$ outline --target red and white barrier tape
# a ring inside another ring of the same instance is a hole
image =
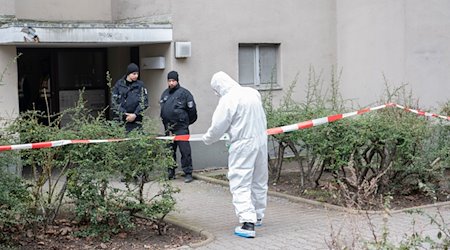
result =
[[[396,107],[416,114],[422,116],[439,118],[450,121],[450,116],[444,116],[413,109],[410,109],[394,103],[389,103],[387,104],[347,113],[328,116],[285,126],[267,129],[267,135],[273,135],[300,130],[336,121],[346,118],[389,107]],[[34,149],[56,147],[71,144],[87,144],[96,143],[115,142],[131,140],[131,138],[127,138],[123,139],[111,139],[89,140],[62,140],[46,142],[0,146],[0,151],[30,149]],[[201,141],[203,134],[191,134],[189,135],[162,136],[152,137],[156,139],[176,141]],[[224,135],[219,140],[227,140],[229,139],[228,135]]]
[[[342,114],[338,114],[320,118],[289,125],[283,126],[281,127],[271,128],[267,130],[268,135],[272,135],[284,133],[308,128],[328,123],[361,114],[376,110],[394,106],[396,104],[386,104],[375,107],[364,109],[357,111]]]
[[[97,143],[114,142],[131,140],[131,138],[126,138],[124,139],[109,139],[87,140],[63,140],[44,142],[33,143],[23,144],[10,145],[0,146],[0,151],[18,150],[29,149],[35,149],[46,148],[57,147],[72,144],[86,144]]]
[[[267,134],[272,135],[290,132],[304,129],[332,122],[346,118],[385,108],[390,107],[395,107],[423,116],[441,118],[450,121],[450,117],[446,116],[438,115],[430,113],[412,109],[407,108],[403,106],[393,103],[389,103],[382,105],[342,114],[338,114],[320,118],[302,122],[285,126],[267,129]],[[189,135],[168,136],[162,137],[157,137],[157,139],[171,140],[176,141],[201,141],[203,134],[191,134]],[[220,139],[223,140],[229,140],[225,136]]]
[[[445,120],[450,121],[450,116],[445,116],[431,113],[423,111],[412,109],[406,108],[408,107],[400,106],[402,105],[392,103],[391,105],[392,105],[398,108],[414,113],[421,116],[431,117],[444,119]]]
[[[155,137],[155,139],[167,140],[176,141],[202,141],[203,134],[190,134],[186,135],[182,135],[168,136],[163,136]],[[229,140],[229,137],[227,133],[220,138],[220,140]]]

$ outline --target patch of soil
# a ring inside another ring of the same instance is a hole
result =
[[[300,173],[296,171],[281,172],[281,176],[278,182],[274,185],[269,179],[269,190],[318,201],[340,206],[346,206],[345,200],[339,195],[339,187],[330,180],[325,178],[320,182],[320,186],[318,187],[309,186],[303,189],[301,187],[299,182],[300,178]],[[416,192],[405,195],[398,193],[392,195],[392,199],[390,202],[391,209],[402,209],[431,204],[435,202],[450,201],[450,197],[447,193],[443,192],[436,194],[437,201],[435,201],[432,197],[425,194]],[[383,201],[378,200],[370,207],[362,207],[362,209],[373,210],[378,210],[383,209]]]
[[[120,232],[112,236],[109,241],[102,241],[102,239],[89,237],[85,238],[81,238],[74,236],[81,228],[74,223],[64,219],[57,220],[55,224],[44,229],[39,229],[35,235],[32,230],[16,234],[14,241],[20,243],[14,247],[21,249],[66,249],[70,250],[89,249],[106,249],[110,250],[127,249],[172,249],[204,240],[202,237],[184,229],[171,225],[165,226],[165,232],[161,235],[158,234],[157,226],[153,223],[147,220],[136,218],[135,223],[135,228],[131,230]]]
[[[315,187],[311,185],[302,188],[300,185],[300,171],[293,171],[288,169],[287,171],[282,171],[279,181],[275,185],[273,180],[269,177],[269,190],[307,199],[318,201],[339,206],[348,207],[345,201],[339,193],[339,187],[333,183],[331,177],[327,179],[326,177],[321,178],[320,187]],[[437,202],[450,201],[450,194],[447,192],[440,192],[436,194],[437,201],[430,196],[428,196],[424,193],[411,193],[406,195],[400,194],[393,194],[390,203],[390,208],[396,210],[431,204]],[[383,202],[379,200],[374,204],[369,207],[361,207],[361,209],[372,210],[379,210],[383,209]],[[228,180],[225,174],[220,174],[211,176],[210,177],[226,181]]]

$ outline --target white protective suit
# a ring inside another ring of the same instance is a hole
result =
[[[208,145],[217,141],[227,132],[230,136],[231,144],[229,150],[228,166],[229,165],[228,177],[233,198],[233,204],[240,223],[248,222],[255,223],[257,219],[263,219],[267,201],[268,174],[267,133],[267,123],[265,114],[259,92],[253,88],[241,86],[224,72],[218,72],[213,75],[211,82],[211,86],[216,93],[221,97],[212,118],[211,126],[203,137],[204,143]]]

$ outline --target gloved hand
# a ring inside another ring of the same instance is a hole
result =
[[[219,139],[222,140],[229,141],[230,139],[230,135],[227,133],[226,133]]]
[[[225,145],[228,150],[229,150],[229,149],[231,145],[230,139],[230,135],[227,133],[225,133],[220,139],[220,140],[224,140],[225,141]]]

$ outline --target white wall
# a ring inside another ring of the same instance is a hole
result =
[[[14,0],[0,0],[0,7],[1,5],[0,12],[0,16],[14,16],[15,14],[15,5],[16,1]]]
[[[218,100],[210,88],[210,79],[213,74],[221,69],[237,80],[238,74],[238,43],[280,43],[280,60],[281,74],[279,78],[281,86],[286,87],[293,81],[297,73],[301,73],[301,79],[297,86],[295,96],[300,100],[304,100],[304,88],[307,76],[307,72],[310,65],[325,70],[331,68],[335,61],[335,8],[334,1],[320,0],[293,0],[273,1],[249,0],[245,1],[233,0],[207,1],[198,0],[174,1],[172,5],[173,11],[173,33],[174,41],[192,41],[192,57],[185,59],[175,59],[173,68],[180,73],[180,80],[181,84],[191,90],[196,98],[199,112],[199,119],[192,127],[193,133],[203,133],[209,126],[211,117]]]
[[[111,0],[75,0],[77,1],[69,0],[15,0],[16,4],[16,17],[20,19],[51,21],[65,21],[69,20],[86,21],[94,20],[99,21],[108,21],[112,20],[111,11]]]
[[[0,15],[17,15],[17,18],[54,21],[99,21],[120,20],[125,22],[172,23],[174,41],[190,41],[192,45],[192,57],[184,59],[174,59],[173,44],[147,45],[140,47],[141,58],[151,56],[166,56],[166,66],[165,70],[151,70],[141,71],[141,76],[150,92],[151,108],[148,112],[157,118],[159,113],[159,96],[165,87],[167,73],[171,70],[177,70],[180,75],[180,84],[192,92],[197,102],[199,114],[198,120],[191,128],[191,133],[203,133],[208,127],[218,99],[212,92],[209,85],[212,74],[222,69],[236,79],[238,75],[238,43],[280,43],[280,84],[284,89],[301,73],[293,97],[298,101],[304,101],[306,83],[310,66],[323,75],[324,83],[328,83],[330,68],[335,65],[343,70],[341,81],[344,98],[351,99],[362,106],[374,104],[382,97],[385,86],[383,74],[391,85],[396,86],[408,82],[421,102],[420,108],[425,109],[447,101],[450,90],[450,1],[444,0],[376,0],[284,0],[280,1],[266,0],[216,0],[212,1],[200,0],[179,1],[175,0],[77,0],[18,0],[14,1],[0,0]],[[8,111],[14,116],[18,109],[17,87],[9,85],[0,86],[0,112]],[[109,63],[111,72],[121,72],[130,61],[123,56],[129,52],[124,47],[109,50]],[[15,56],[15,47],[0,46],[0,69]],[[15,64],[5,79],[17,85],[17,74]],[[278,90],[275,102],[279,101],[283,93]],[[119,76],[113,75],[114,81]]]
[[[314,66],[318,71],[330,69],[335,62],[336,41],[335,26],[335,6],[334,1],[322,0],[285,0],[281,1],[261,0],[219,0],[213,1],[192,0],[188,1],[172,1],[173,14],[172,18],[174,42],[179,41],[190,41],[192,45],[192,57],[184,59],[173,59],[172,69],[179,72],[181,85],[189,89],[195,97],[199,116],[197,122],[191,126],[191,133],[204,133],[209,126],[213,112],[219,99],[210,88],[210,80],[214,72],[222,70],[237,80],[238,76],[238,43],[280,43],[279,55],[280,59],[279,84],[286,90],[288,85],[294,80],[296,74],[300,72],[300,80],[297,84],[294,96],[300,101],[304,100],[304,92],[309,66]],[[194,167],[226,166],[228,153],[223,141],[207,147],[201,142],[191,143]],[[279,101],[282,91],[276,91],[275,103]]]
[[[167,74],[171,69],[171,58],[172,54],[170,52],[172,48],[170,43],[165,44],[158,44],[142,46],[140,48],[140,58],[164,56],[165,60],[166,69],[142,69],[142,65],[140,65],[141,69],[141,74],[140,79],[144,81],[146,87],[149,93],[149,103],[150,107],[147,113],[159,120],[160,111],[160,107],[159,103],[160,97],[162,93],[167,87]]]
[[[372,1],[342,0],[337,3],[337,57],[338,67],[343,68],[342,83],[342,88],[345,98],[351,99],[364,106],[369,105],[377,101],[381,96],[384,85],[383,74],[385,74],[388,80],[393,83],[402,83],[405,79],[405,75],[404,62],[405,58],[404,49],[404,29],[405,25],[404,14],[404,1],[392,1],[388,0]]]
[[[179,69],[173,65],[178,65],[181,63],[175,61],[178,60],[174,58],[174,51],[173,44],[156,44],[152,45],[140,46],[140,58],[159,56],[165,57],[166,69],[150,70],[146,70],[141,67],[140,74],[141,72],[140,78],[144,83],[149,93],[149,109],[147,110],[147,114],[154,118],[159,126],[159,133],[164,134],[164,128],[159,118],[160,110],[159,100],[162,93],[167,87],[167,73],[174,69]],[[204,145],[202,142],[191,142],[192,156],[193,165],[194,169],[200,169],[214,167],[220,167],[227,166],[227,162],[228,152],[224,142],[219,142],[209,146]],[[198,111],[200,117],[206,108],[213,109],[213,105],[203,106],[199,106],[198,102],[204,99],[204,96],[196,94],[197,87],[193,86],[188,88],[194,93],[194,97],[197,103]],[[184,80],[188,75],[180,75],[180,84],[185,87]],[[193,129],[197,123],[190,127],[192,133],[202,133],[206,131],[197,131]],[[180,160],[182,156],[178,155],[178,160]],[[181,60],[181,62],[186,62],[186,60]]]
[[[344,97],[354,100],[362,106],[370,105],[379,100],[384,95],[385,85],[384,74],[391,88],[406,83],[412,89],[414,96],[420,99],[419,107],[423,109],[435,107],[449,99],[450,82],[450,45],[450,1],[437,0],[433,1],[407,0],[398,1],[384,0],[373,1],[367,0],[339,0],[337,6],[337,59],[339,67],[343,67],[343,75],[342,80]]]
[[[113,20],[134,21],[143,21],[153,23],[171,23],[171,9],[172,1],[168,0],[111,0],[112,12],[112,16]]]
[[[405,47],[404,49],[406,54],[405,63],[406,82],[410,84],[415,94],[419,99],[424,108],[431,106],[435,107],[432,111],[438,112],[437,107],[445,102],[450,100],[450,1],[440,0],[431,0],[427,1],[413,0],[405,1],[405,18],[406,22]]]
[[[16,57],[16,46],[0,46],[0,58],[3,60],[0,60],[0,123],[0,127],[2,126],[4,121],[10,121],[14,119],[18,116],[19,111],[19,107],[17,69],[16,63],[13,61]]]

